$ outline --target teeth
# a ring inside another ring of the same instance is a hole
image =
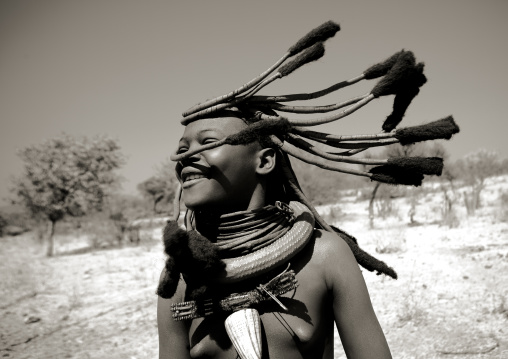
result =
[[[192,180],[201,178],[205,178],[205,176],[201,174],[191,174],[186,177],[185,182]]]

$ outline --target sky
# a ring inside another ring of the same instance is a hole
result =
[[[227,93],[264,71],[284,54],[289,47],[308,31],[326,21],[333,20],[341,25],[341,31],[328,41],[324,58],[267,87],[261,94],[283,94],[315,91],[360,74],[368,67],[403,49],[414,51],[418,61],[424,62],[428,81],[410,107],[401,126],[416,125],[453,115],[462,131],[445,145],[453,160],[481,148],[497,151],[503,158],[508,156],[508,123],[504,105],[508,103],[508,41],[508,0],[470,0],[309,1],[293,0],[258,1],[66,0],[1,0],[0,8],[0,198],[9,198],[10,177],[20,173],[22,165],[16,154],[17,150],[63,133],[89,137],[105,134],[117,139],[128,160],[119,173],[124,177],[123,192],[137,194],[136,185],[155,174],[156,169],[176,147],[183,130],[179,121],[184,110],[201,101]],[[392,98],[382,98],[337,123],[325,125],[320,129],[338,134],[379,133],[382,121],[391,111]],[[326,97],[320,104],[335,103],[368,91],[375,83],[365,82]]]

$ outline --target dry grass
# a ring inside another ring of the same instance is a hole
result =
[[[398,253],[406,251],[407,248],[406,243],[406,232],[404,228],[400,227],[399,228],[387,229],[375,232],[374,236],[374,240],[376,245],[374,250],[378,253],[385,254]]]
[[[405,216],[409,205],[403,198],[392,200],[401,217],[376,218],[376,230],[368,230],[367,202],[344,198],[339,211],[324,213],[328,220],[357,237],[362,247],[395,268],[399,276],[397,281],[363,271],[377,315],[395,358],[508,358],[508,242],[508,223],[498,216],[506,201],[501,193],[508,193],[508,183],[495,182],[486,188],[485,207],[467,220],[466,209],[458,206],[456,214],[461,222],[460,227],[450,228],[440,225],[440,198],[425,195],[415,214],[420,226],[406,226],[409,221]],[[70,255],[77,248],[90,246],[86,236],[59,233],[56,240],[58,256],[49,259],[44,256],[44,247],[33,234],[0,239],[0,316],[0,353],[5,358],[157,358],[156,298],[154,292],[164,260],[157,229],[143,231],[140,245],[128,245]],[[345,358],[337,335],[335,346],[335,358]]]
[[[430,308],[430,301],[425,290],[428,288],[426,284],[418,284],[414,279],[414,272],[412,272],[407,284],[407,286],[403,293],[400,309],[397,314],[398,320],[403,324],[407,322],[412,322],[416,325],[421,324],[427,317],[428,312]]]

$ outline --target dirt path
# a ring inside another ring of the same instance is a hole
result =
[[[358,238],[363,248],[381,258],[397,270],[400,278],[396,281],[364,271],[374,306],[395,358],[508,358],[508,224],[496,202],[495,187],[485,206],[473,219],[459,212],[460,226],[452,229],[436,224],[438,202],[431,197],[422,199],[416,218],[421,225],[408,226],[406,215],[408,206],[404,198],[394,202],[399,214],[376,222],[376,228],[368,231],[367,204],[347,197],[335,210],[334,222]],[[144,242],[139,246],[72,255],[62,255],[49,259],[43,256],[43,249],[28,233],[21,237],[0,238],[0,315],[0,355],[4,358],[156,358],[158,354],[155,287],[164,261],[158,240]],[[337,336],[335,358],[345,358]],[[376,254],[376,249],[391,248],[392,253]],[[507,183],[501,190],[508,191]]]

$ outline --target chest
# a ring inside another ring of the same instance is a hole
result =
[[[258,304],[255,308],[260,314],[262,328],[261,333],[263,348],[263,358],[303,358],[307,357],[318,358],[323,356],[328,346],[333,347],[333,317],[329,295],[322,278],[308,267],[297,272],[298,288],[277,298],[287,307],[287,311],[282,309],[275,301],[271,300]],[[225,316],[213,316],[196,319],[190,323],[189,330],[190,353],[192,358],[237,358],[237,354],[229,339],[224,326]]]

